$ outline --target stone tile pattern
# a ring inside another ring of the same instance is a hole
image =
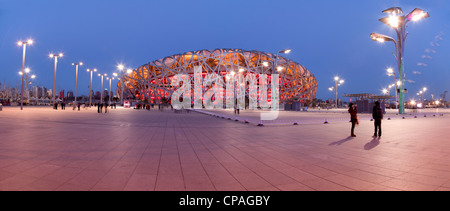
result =
[[[154,109],[150,111],[119,108],[99,115],[95,108],[76,111],[69,109],[63,111],[40,107],[25,107],[22,112],[16,107],[5,107],[0,113],[0,191],[12,190],[115,191],[223,191],[281,190],[286,191],[346,191],[353,190],[366,191],[415,190],[450,191],[450,143],[446,136],[450,122],[449,115],[421,118],[383,120],[383,137],[373,138],[373,121],[362,121],[356,129],[357,137],[350,137],[350,122],[258,127],[254,125],[213,117],[195,112],[185,113],[175,113],[168,109],[161,111]],[[302,118],[302,112],[286,112],[281,114]],[[348,114],[344,114],[335,114],[345,118]],[[324,115],[322,112],[308,115]],[[242,116],[247,111],[241,111]]]

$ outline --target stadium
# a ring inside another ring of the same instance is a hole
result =
[[[124,75],[118,85],[118,92],[123,91],[129,98],[152,104],[170,104],[172,93],[181,86],[175,86],[170,82],[175,79],[177,74],[183,74],[189,76],[191,84],[191,88],[192,96],[194,96],[194,69],[200,67],[203,80],[209,75],[213,74],[222,78],[221,81],[227,81],[229,75],[241,74],[245,77],[251,75],[258,77],[267,74],[266,82],[269,88],[267,98],[271,98],[271,91],[270,87],[272,74],[278,74],[279,90],[279,103],[285,103],[300,102],[305,103],[309,102],[315,98],[318,84],[313,74],[306,68],[296,62],[279,55],[281,51],[275,54],[252,50],[232,49],[222,49],[192,51],[181,54],[172,55],[143,65]],[[245,83],[235,87],[243,90],[245,94],[245,99],[246,107],[248,107],[249,96],[253,94],[247,79]],[[202,88],[202,93],[204,93],[213,87],[207,86]],[[262,80],[256,80],[257,86],[261,85]],[[259,90],[256,90],[256,95],[260,95]],[[226,94],[222,94],[223,100]]]

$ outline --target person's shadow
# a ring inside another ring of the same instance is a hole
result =
[[[350,136],[346,138],[338,141],[333,142],[329,144],[330,146],[335,145],[340,145],[354,138],[351,136]]]
[[[380,140],[379,142],[380,137],[376,138],[378,137],[374,137],[372,140],[364,145],[364,149],[366,150],[370,150],[377,146],[378,144],[379,146]]]

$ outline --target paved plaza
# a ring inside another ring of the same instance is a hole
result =
[[[450,123],[450,113],[446,110],[422,110],[418,112],[408,111],[408,115],[400,116],[388,111],[382,124],[383,134],[381,138],[373,138],[373,124],[368,114],[360,114],[361,123],[355,129],[357,137],[350,137],[349,115],[343,110],[297,112],[291,111],[281,111],[279,120],[265,123],[262,127],[257,126],[259,113],[252,111],[242,111],[237,119],[232,111],[209,111],[176,113],[169,109],[162,111],[155,109],[150,111],[119,108],[110,110],[106,113],[98,114],[96,108],[76,110],[54,110],[49,107],[24,107],[23,112],[17,107],[4,107],[0,114],[0,190],[70,190],[95,191],[105,190],[132,191],[136,190],[177,191],[182,190],[203,191],[207,190],[252,191],[280,190],[287,191],[345,191],[349,190],[376,191],[406,190],[441,191],[450,191],[450,142],[447,136]],[[213,116],[204,112],[218,114]],[[295,119],[299,125],[294,125]]]

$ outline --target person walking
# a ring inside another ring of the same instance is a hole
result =
[[[381,137],[381,121],[383,118],[383,111],[380,105],[380,102],[378,101],[376,101],[374,106],[373,109],[372,116],[374,120],[374,127],[375,129],[373,137]]]
[[[356,134],[355,136],[354,131],[356,124],[359,124],[357,114],[357,108],[356,104],[350,103],[349,105],[349,109],[348,111],[350,114],[352,127],[351,125],[351,135],[352,137],[356,137]]]

